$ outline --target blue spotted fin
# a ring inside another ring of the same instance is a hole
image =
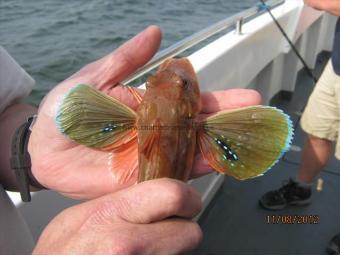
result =
[[[241,180],[255,177],[261,175],[273,166],[289,148],[293,135],[292,123],[288,115],[276,108],[267,106],[252,106],[228,111],[224,111],[211,116],[201,122],[198,134],[198,142],[201,152],[212,168],[221,173],[229,175]]]
[[[64,98],[58,110],[56,120],[58,128],[61,132],[74,141],[80,144],[90,147],[105,150],[112,150],[116,149],[120,146],[128,144],[133,140],[137,141],[137,133],[135,128],[136,114],[133,110],[119,101],[111,97],[88,85],[81,84],[74,87]]]

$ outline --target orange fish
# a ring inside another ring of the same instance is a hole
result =
[[[126,182],[138,174],[138,182],[156,178],[169,177],[185,181],[189,179],[197,143],[203,156],[208,162],[212,168],[221,173],[229,175],[241,180],[259,176],[272,167],[288,148],[292,139],[292,124],[288,116],[277,108],[266,106],[254,106],[219,112],[203,120],[197,118],[201,108],[200,92],[197,78],[194,69],[187,58],[171,59],[164,62],[156,73],[148,78],[146,84],[146,91],[142,99],[133,89],[129,89],[140,103],[136,112],[119,101],[104,94],[90,86],[81,84],[76,86],[66,95],[59,108],[56,120],[59,131],[78,143],[98,149],[112,152],[112,163],[113,171],[119,182]]]

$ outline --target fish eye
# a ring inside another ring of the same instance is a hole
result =
[[[190,83],[190,81],[186,79],[182,79],[182,84],[185,90],[186,89],[189,87]]]

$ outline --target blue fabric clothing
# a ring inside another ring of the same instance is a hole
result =
[[[339,75],[340,75],[340,19],[339,17],[336,26],[334,39],[332,55],[332,60],[333,68],[336,74]]]

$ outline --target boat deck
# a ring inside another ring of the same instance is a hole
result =
[[[262,177],[242,182],[226,177],[223,185],[199,221],[204,233],[204,239],[200,246],[192,254],[202,255],[223,254],[247,255],[292,254],[296,255],[315,254],[326,254],[325,248],[333,235],[340,232],[340,163],[333,157],[320,176],[323,181],[322,191],[317,191],[316,184],[313,188],[312,204],[304,207],[289,207],[280,211],[268,211],[261,208],[258,204],[258,200],[265,192],[281,187],[282,181],[295,176],[297,171],[304,138],[302,130],[297,126],[293,143],[293,150],[289,151],[284,158],[270,171]],[[299,121],[299,117],[314,85],[312,80],[303,69],[299,74],[295,91],[290,101],[284,100],[278,100],[275,105],[290,114],[295,123]],[[267,224],[267,215],[316,215],[318,219],[318,224]],[[324,52],[319,55],[315,72],[319,76],[330,54]]]

